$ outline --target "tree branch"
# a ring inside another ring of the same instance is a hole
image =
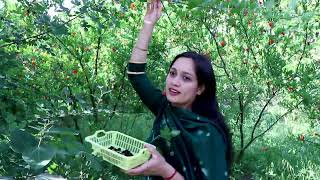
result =
[[[264,131],[260,134],[255,137],[248,142],[246,146],[242,149],[243,151],[249,147],[256,139],[262,136],[270,130],[271,130],[274,125],[275,125],[282,119],[289,114],[300,105],[303,101],[302,100],[298,103],[292,108],[283,114],[274,122]]]
[[[82,34],[81,33],[81,37],[82,41],[81,39],[82,44],[81,49],[81,54],[79,58],[77,58],[82,69],[84,73],[87,84],[90,94],[90,99],[93,109],[93,114],[96,122],[98,122],[98,115],[97,106],[95,100],[94,93],[95,95],[95,90],[91,85],[91,81],[90,83],[89,78],[85,70],[85,67],[83,63],[82,62],[83,57],[84,53],[84,46],[83,42],[84,42]]]
[[[244,32],[245,38],[249,47],[248,47],[252,55],[255,62],[256,64],[257,62],[255,55],[255,54],[252,47],[254,46],[250,43],[250,39],[246,30],[245,26],[243,24],[242,19],[244,18],[240,17],[240,24]]]
[[[305,34],[304,43],[302,53],[299,60],[298,64],[296,68],[295,74],[299,73],[298,72],[298,70],[304,55],[306,51],[307,42],[308,34],[308,22],[306,25],[305,32],[306,30]]]
[[[97,76],[98,70],[98,64],[99,54],[100,48],[102,37],[101,30],[99,30],[98,44],[97,42],[98,45],[96,50],[95,65],[95,76]]]
[[[76,110],[77,102],[75,96],[74,96],[70,87],[71,86],[67,86],[68,89],[70,93],[69,98],[73,99],[72,100],[73,109]],[[80,127],[78,123],[78,119],[77,119],[74,117],[72,117],[73,122],[74,120],[76,130],[80,130],[78,131],[81,132],[81,131]],[[83,145],[83,141],[84,142],[82,137],[80,133],[79,137],[80,137],[80,141]]]
[[[241,149],[242,149],[244,145],[244,134],[243,127],[245,118],[244,117],[244,109],[243,102],[244,100],[240,92],[237,87],[233,84],[233,80],[232,80],[231,76],[227,70],[225,61],[224,60],[220,51],[219,45],[215,36],[215,33],[211,31],[207,24],[203,22],[203,23],[208,31],[211,35],[214,40],[218,54],[221,60],[223,67],[223,69],[228,78],[231,83],[231,85],[235,91],[235,92],[238,96],[239,106],[240,126],[239,125],[240,135],[240,139],[241,145],[240,143]]]
[[[234,88],[237,93],[238,91],[238,90],[234,85],[232,82],[232,80],[231,76],[227,70],[226,68],[226,64],[221,54],[218,42],[217,41],[215,35],[215,33],[211,31],[209,27],[204,23],[202,24],[204,24],[206,28],[209,32],[214,40],[217,50],[219,57],[220,58],[223,65],[223,67],[224,71],[228,78],[231,83],[232,87]]]
[[[175,27],[171,20],[170,16],[168,14],[165,6],[161,0],[161,3],[163,7],[163,9],[168,18],[169,21],[172,27]]]
[[[39,34],[24,38],[24,39],[19,40],[20,42],[24,42],[30,39],[34,39],[35,38],[40,39],[41,37],[42,36],[47,34],[51,32],[52,31],[48,30],[47,31],[40,33]],[[3,48],[9,46],[13,44],[18,44],[17,42],[19,41],[15,40],[11,42],[6,44],[1,45],[0,48]],[[61,26],[65,25],[69,23],[81,15],[78,15],[73,18],[63,23]]]
[[[239,105],[240,113],[239,111],[240,123],[239,129],[240,131],[240,145],[241,149],[243,148],[244,144],[244,134],[243,130],[244,122],[244,111],[243,102],[242,95],[241,97],[239,93]]]
[[[0,46],[0,48],[3,48],[9,46],[13,44],[18,44],[19,41],[22,42],[24,42],[30,39],[37,38],[35,39],[40,39],[41,37],[42,36],[48,33],[49,31],[41,33],[39,33],[39,34],[28,37],[27,37],[18,41],[18,40],[15,40],[9,43],[4,44]]]
[[[98,118],[96,108],[97,110],[96,104],[94,98],[94,91],[91,86],[91,84],[89,80],[88,76],[85,70],[84,64],[82,62],[83,55],[84,51],[83,50],[83,45],[81,50],[81,54],[82,55],[78,56],[68,48],[64,42],[59,38],[55,36],[54,36],[65,48],[76,60],[78,60],[82,70],[83,70],[87,84],[89,91],[90,95],[90,99],[92,106],[94,110],[94,114],[96,122],[98,121]]]
[[[254,138],[254,134],[256,129],[258,125],[261,121],[263,114],[266,108],[270,103],[272,99],[276,96],[277,92],[276,90],[269,99],[265,104],[261,111],[260,112],[260,113],[257,120],[256,121],[252,130],[251,135],[251,139],[252,139]]]
[[[115,113],[116,109],[118,105],[121,100],[122,94],[123,96],[122,92],[124,88],[126,73],[127,66],[125,66],[123,70],[123,76],[121,81],[122,81],[120,86],[120,90],[117,98],[118,100],[114,106],[111,114],[109,118],[109,120],[110,122],[113,117]],[[107,123],[107,121],[105,121],[104,129],[105,127],[106,129]]]

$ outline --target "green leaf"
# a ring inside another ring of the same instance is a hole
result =
[[[296,8],[297,4],[297,0],[291,0],[289,4],[288,3],[289,8],[293,10],[294,9]]]
[[[270,1],[266,1],[265,4],[266,8],[268,9],[272,9],[274,6],[274,2],[275,4],[274,0],[268,0]]]
[[[55,21],[51,23],[52,32],[56,35],[67,35],[68,33],[68,29],[65,25],[60,23],[61,22]]]
[[[200,3],[201,5],[203,1],[201,0],[189,0],[188,3],[188,7],[191,9],[196,7],[200,5]]]
[[[171,136],[174,137],[178,136],[180,134],[180,130],[172,130],[171,132]]]
[[[314,14],[313,12],[307,12],[303,14],[301,19],[303,20],[301,21],[307,22],[311,20],[313,18]]]
[[[38,17],[37,22],[40,24],[47,25],[50,21],[50,16],[46,14],[42,14],[42,15]]]
[[[18,153],[22,153],[37,146],[38,145],[38,141],[34,136],[29,133],[25,131],[19,129],[12,132],[11,133],[10,142],[10,146],[12,150]]]
[[[100,163],[96,160],[94,156],[88,153],[84,153],[87,161],[89,161],[90,165],[90,168],[91,166],[94,170],[98,171],[102,171],[102,167]]]
[[[170,141],[171,137],[171,132],[169,128],[167,127],[165,127],[161,129],[160,132],[160,136],[168,141]]]
[[[27,151],[23,152],[22,156],[23,160],[29,164],[32,169],[39,169],[47,165],[55,155],[55,150],[50,146],[45,145],[41,145],[41,146],[31,149]]]
[[[15,116],[11,113],[7,113],[5,119],[6,122],[9,123],[17,121],[16,120],[16,116]]]
[[[79,153],[80,152],[85,151],[85,148],[82,143],[79,142],[74,139],[69,138],[72,136],[68,136],[66,137],[62,140],[63,144],[63,148],[62,146],[60,150],[63,149],[64,149],[64,152],[61,152],[69,155],[75,155]]]
[[[2,141],[0,141],[0,152],[4,152],[4,151],[8,150],[9,147],[7,143]]]

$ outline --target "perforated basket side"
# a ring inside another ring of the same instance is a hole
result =
[[[121,165],[125,160],[126,159],[122,157],[118,154],[117,154],[110,150],[106,149],[100,149],[98,153],[96,154],[102,156],[103,159],[119,167],[121,167]]]
[[[113,134],[108,132],[107,133],[106,131],[105,136],[99,137],[97,137],[97,139],[96,143],[104,147],[106,147],[110,146],[113,142],[112,143],[113,137],[112,139]]]
[[[138,152],[145,147],[144,146],[145,143],[136,139],[121,133],[117,133],[116,136],[115,140],[115,144],[120,147],[124,147],[123,148],[128,150],[134,154],[140,153]]]

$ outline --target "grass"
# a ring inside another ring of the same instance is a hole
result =
[[[288,120],[279,124],[267,134],[252,145],[247,151],[241,163],[235,164],[233,179],[280,179],[278,180],[287,179],[297,179],[313,180],[320,179],[320,146],[316,143],[320,141],[320,137],[313,134],[313,131],[317,129],[317,128],[311,126],[307,123]],[[303,142],[299,137],[303,134],[305,138]]]

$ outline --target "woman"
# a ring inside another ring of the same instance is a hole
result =
[[[152,154],[152,158],[141,166],[127,171],[128,175],[144,175],[151,179],[181,180],[184,179],[190,180],[215,179],[228,179],[228,172],[230,168],[231,156],[231,142],[229,136],[228,130],[218,109],[218,104],[216,100],[216,84],[212,68],[210,61],[205,56],[192,52],[186,52],[176,56],[171,65],[166,80],[166,86],[164,94],[153,86],[145,74],[147,50],[154,26],[161,16],[162,6],[160,0],[152,0],[148,5],[146,14],[144,18],[144,24],[132,53],[128,66],[128,76],[131,83],[143,102],[153,113],[156,117],[148,142],[155,145],[157,150],[147,145],[146,146]]]

